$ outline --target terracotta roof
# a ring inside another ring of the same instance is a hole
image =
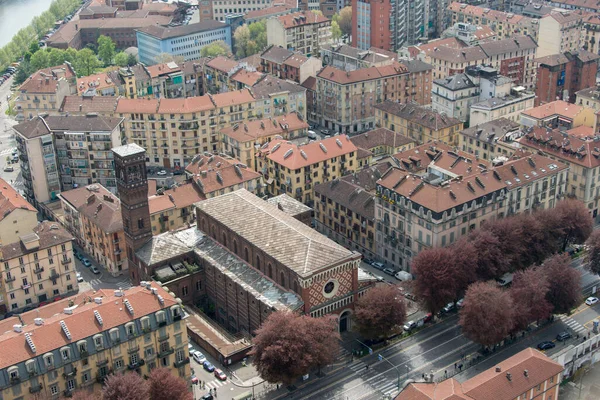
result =
[[[330,22],[325,16],[314,13],[310,11],[304,11],[302,12],[297,12],[277,17],[279,21],[286,29],[288,28],[306,25]]]
[[[191,162],[186,165],[185,170],[188,173],[192,175],[200,174],[201,171],[218,170],[225,167],[229,165],[238,164],[242,163],[240,161],[224,154],[213,154],[206,152],[202,155],[198,155],[193,158]]]
[[[100,184],[94,184],[59,193],[59,196],[67,202],[73,207],[78,210],[80,214],[84,215],[105,233],[113,233],[123,230],[120,202],[119,198],[106,189]]]
[[[68,96],[65,96],[59,110],[62,113],[79,113],[84,114],[96,112],[103,114],[112,114],[116,109],[119,99],[118,97],[110,96],[83,96],[72,95]]]
[[[37,213],[37,210],[30,203],[26,201],[24,197],[19,194],[12,186],[7,183],[4,179],[0,178],[0,221],[7,217],[10,213],[16,209],[21,209],[31,211]]]
[[[567,164],[558,163],[550,158],[542,155],[525,151],[521,149],[516,151],[509,161],[493,169],[499,175],[495,178],[506,183],[508,190],[529,184],[531,181],[543,178],[557,173],[568,168]]]
[[[578,8],[586,8],[596,10],[600,10],[600,5],[597,0],[553,0],[553,2],[558,4],[562,4],[569,7]]]
[[[477,26],[476,31],[475,29],[474,36],[478,39],[486,39],[492,37],[493,37],[497,34],[490,27],[486,25],[481,25],[483,26]]]
[[[175,205],[168,196],[160,195],[157,194],[148,198],[149,211],[150,215],[152,215],[171,209],[175,209]]]
[[[61,116],[50,115],[45,117],[40,116],[14,126],[13,128],[22,135],[29,139],[50,133],[52,131],[61,131],[66,132],[71,131],[88,132],[97,131],[110,132],[117,128],[123,121],[123,118],[114,118],[102,116],[91,115],[81,116],[77,115]]]
[[[33,230],[33,233],[39,237],[39,246],[32,250],[27,250],[20,239],[16,242],[0,246],[0,253],[4,259],[11,259],[22,256],[29,253],[68,242],[74,239],[72,235],[68,232],[59,224],[55,222],[43,221],[38,224]],[[4,354],[0,361],[1,366],[5,360]],[[29,233],[28,237],[33,234]]]
[[[309,128],[309,124],[300,119],[296,113],[291,113],[283,116],[250,121],[245,123],[240,123],[236,129],[232,126],[224,128],[220,132],[224,135],[233,139],[241,143],[252,141],[262,137],[277,135],[282,135],[287,132],[293,132],[297,130]]]
[[[107,73],[102,73],[98,74],[92,75],[85,77],[77,78],[77,91],[79,95],[89,89],[93,89],[100,90],[112,87],[116,87],[117,83],[110,79]]]
[[[261,65],[261,61],[260,54],[254,54],[252,55],[239,60],[239,64],[245,63],[249,66],[253,67],[258,70],[259,69]]]
[[[560,24],[565,24],[570,23],[576,21],[583,20],[590,15],[589,13],[581,10],[554,10],[550,13],[542,18],[552,18]]]
[[[233,91],[212,95],[210,96],[213,102],[217,108],[230,106],[233,105],[239,105],[252,102],[255,100],[253,95],[251,91],[247,89],[241,89],[243,90]]]
[[[535,50],[538,46],[536,42],[528,35],[521,35],[517,36],[512,36],[511,38],[486,42],[478,45],[485,53],[488,57],[492,57],[501,54],[516,52],[524,50]]]
[[[292,9],[286,5],[276,5],[258,10],[253,10],[249,11],[244,15],[244,19],[246,20],[269,16],[270,15],[283,13],[287,11],[289,12]]]
[[[205,64],[209,61],[210,61],[210,58],[206,57],[202,57],[198,59],[190,60],[186,61],[180,65],[185,74],[195,74],[198,72],[203,73],[203,68]]]
[[[128,113],[137,113],[150,114],[158,112],[159,104],[159,99],[137,99],[119,98],[115,113],[125,114]]]
[[[151,25],[137,29],[138,32],[163,40],[165,39],[191,35],[203,32],[220,29],[230,26],[215,20],[205,20],[198,23],[195,23],[173,27],[166,27],[158,25]]]
[[[441,115],[441,114],[425,107],[410,103],[404,104],[397,103],[390,101],[386,101],[376,105],[374,107],[383,111],[427,127],[434,130],[438,130],[462,124],[459,120],[451,117]]]
[[[280,79],[271,75],[267,74],[252,87],[252,92],[256,100],[257,99],[268,99],[277,94],[287,92],[294,94],[305,92],[307,90],[295,82]]]
[[[58,85],[58,82],[64,74],[64,78],[68,80],[75,77],[75,73],[69,64],[64,64],[58,66],[41,69],[34,73],[19,87],[19,91],[30,93],[55,93]]]
[[[461,384],[455,378],[450,378],[439,383],[421,382],[410,383],[396,398],[396,400],[473,400],[464,394]]]
[[[373,152],[370,151],[362,148],[358,148],[357,155],[357,159],[359,160],[374,156],[373,155]]]
[[[212,155],[207,153],[203,156],[196,156],[191,163],[186,166],[186,172],[191,175],[191,178],[199,191],[203,196],[210,193],[223,189],[237,186],[246,182],[260,178],[260,174],[233,158],[219,155]]]
[[[586,18],[584,21],[586,24],[595,25],[600,25],[600,14],[592,14],[587,17]],[[595,1],[594,0],[595,6],[599,9],[600,9],[600,5]]]
[[[181,98],[164,98],[160,99],[159,105],[157,113],[163,114],[180,113],[192,113],[214,109],[214,105],[209,96],[193,96],[195,97]]]
[[[582,111],[584,107],[573,104],[561,100],[557,100],[552,102],[538,106],[528,110],[523,111],[522,114],[538,119],[543,119],[552,116],[559,115],[567,118],[572,119]]]
[[[460,48],[457,49],[444,46],[435,47],[428,55],[434,59],[439,59],[445,61],[457,63],[462,63],[483,60],[487,58],[486,53],[479,46]]]
[[[300,146],[284,140],[274,140],[266,144],[261,150],[271,160],[292,170],[297,169],[357,151],[356,147],[346,135],[339,135],[306,144]]]
[[[496,140],[501,140],[507,133],[518,132],[520,128],[520,124],[503,117],[492,121],[477,125],[475,125],[461,131],[459,134],[474,138],[480,141],[493,143]]]
[[[466,44],[455,37],[449,37],[451,38],[439,39],[433,40],[428,43],[414,46],[409,46],[408,50],[413,58],[421,52],[428,56],[436,49],[440,47],[447,47],[457,49],[463,48],[468,46]]]
[[[205,199],[205,197],[200,193],[194,184],[189,182],[165,191],[163,194],[157,194],[150,196],[148,200],[150,212],[151,215],[170,209],[179,209],[187,207],[197,202]]]
[[[399,133],[397,133],[385,128],[377,128],[377,129],[354,136],[349,139],[352,141],[357,148],[370,149],[380,146],[392,146],[396,147],[414,143],[415,141]]]
[[[263,73],[255,71],[249,71],[243,68],[240,69],[230,77],[231,80],[239,82],[249,87],[251,87],[257,83],[264,75]]]
[[[399,75],[404,74],[408,74],[408,69],[400,63],[394,62],[393,64],[384,66],[377,66],[359,69],[351,71],[345,71],[331,66],[327,66],[321,70],[317,76],[322,79],[335,82],[339,84],[349,84],[361,82],[368,80],[382,78],[380,77]]]
[[[312,76],[310,76],[300,85],[308,89],[314,91],[316,91],[317,85],[316,77]]]
[[[293,54],[284,61],[283,64],[289,66],[296,68],[300,67],[309,60],[309,58],[301,54]]]
[[[80,11],[80,15],[106,14],[110,13],[113,14],[117,12],[119,8],[115,7],[112,7],[104,5],[101,5],[97,6],[90,6]]]
[[[507,22],[513,24],[521,22],[528,22],[533,19],[517,14],[503,12],[477,6],[468,5],[457,2],[452,2],[448,8],[449,11],[479,17],[484,17],[491,22]]]
[[[566,131],[568,135],[579,137],[583,139],[588,138],[592,138],[595,136],[593,127],[586,126],[582,125],[580,126]]]
[[[21,318],[30,322],[22,328],[22,333],[13,332],[12,325],[19,324],[19,319],[15,317],[8,318],[0,323],[3,333],[0,337],[3,349],[3,355],[0,361],[0,368],[5,368],[27,360],[35,356],[47,353],[65,346],[69,346],[78,341],[127,323],[132,322],[141,317],[178,304],[173,297],[159,285],[151,284],[157,290],[157,295],[153,295],[150,290],[140,286],[134,287],[125,291],[125,297],[116,297],[113,290],[103,289],[96,292],[90,291],[36,309],[32,311],[21,314]],[[36,348],[36,353],[32,353],[25,339],[25,333],[29,333]],[[76,308],[69,314],[62,312],[68,305],[70,300],[75,300]],[[130,304],[135,311],[135,315],[131,315],[122,303],[124,298],[128,300]],[[70,333],[71,339],[67,339],[60,325],[60,321],[64,321]],[[97,304],[93,301],[85,303],[83,298],[98,297],[102,298],[102,304]],[[44,318],[44,323],[38,326],[30,321],[37,317]],[[98,311],[102,318],[102,326],[97,322],[94,311]],[[159,303],[158,294],[163,298],[164,304]]]
[[[146,67],[147,70],[151,77],[151,78],[155,78],[159,76],[174,73],[181,71],[181,67],[177,65],[177,64],[173,62],[158,64]]]
[[[238,62],[229,58],[222,56],[217,56],[205,64],[206,67],[209,67],[225,73],[228,73],[238,65]]]

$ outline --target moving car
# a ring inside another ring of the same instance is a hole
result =
[[[91,264],[90,260],[84,257],[82,258],[81,259],[82,264],[86,267],[90,267],[91,265]]]
[[[214,372],[215,377],[222,381],[225,381],[227,378],[226,374],[221,370],[219,369],[215,369]]]
[[[92,266],[90,270],[95,274],[100,274],[100,271],[94,266]]]
[[[556,336],[556,338],[558,341],[565,341],[573,336],[569,333],[570,332],[564,331],[560,333]]]
[[[600,300],[596,297],[588,297],[585,302],[587,304],[585,305],[591,306],[597,303]]]
[[[412,321],[408,321],[403,327],[403,328],[406,332],[410,332],[412,330],[417,327],[417,326],[416,322]]]
[[[550,349],[555,347],[555,343],[554,343],[550,341],[543,341],[537,345],[537,348],[540,350],[545,350]]]
[[[207,361],[205,356],[199,351],[195,351],[192,355],[192,356],[197,363],[202,364]]]
[[[206,371],[211,372],[215,371],[215,367],[209,361],[205,360],[203,363],[203,367]]]

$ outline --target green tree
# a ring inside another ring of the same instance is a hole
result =
[[[111,65],[115,54],[115,44],[109,36],[101,35],[97,41],[98,54],[99,58],[103,61],[105,65]]]
[[[88,76],[94,73],[101,65],[101,64],[94,52],[87,48],[85,48],[77,52],[76,66],[76,70],[79,76]]]
[[[137,64],[138,61],[136,56],[133,54],[129,54],[128,57],[127,63],[129,66],[133,66]]]
[[[248,25],[245,24],[240,26],[236,29],[234,33],[235,53],[238,58],[243,58],[248,56],[247,49],[250,38],[250,31]]]
[[[248,26],[250,33],[250,39],[254,41],[259,51],[264,50],[267,46],[266,20],[252,23]],[[253,54],[255,53],[250,53]]]
[[[114,63],[119,66],[122,67],[126,67],[128,64],[128,56],[127,54],[123,52],[118,52],[114,57]]]
[[[339,18],[336,20],[343,35],[351,35],[352,31],[352,7],[348,6],[341,9],[339,13]]]
[[[338,40],[341,38],[342,34],[342,32],[337,22],[336,21],[332,21],[331,24],[331,30],[333,39],[337,41]]]
[[[224,41],[220,40],[212,43],[206,46],[201,49],[201,57],[214,57],[222,55],[223,56],[227,56],[231,54],[231,50],[227,44]]]
[[[30,60],[31,68],[35,71],[41,69],[46,68],[51,65],[49,65],[49,53],[46,51],[39,51],[32,55],[32,56]]]
[[[28,48],[29,53],[33,54],[40,50],[40,47],[38,43],[34,42],[30,44],[29,49]]]

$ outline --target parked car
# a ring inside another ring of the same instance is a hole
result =
[[[161,170],[156,173],[156,174],[160,176],[163,176],[167,174],[166,170]]]
[[[196,351],[191,344],[188,343],[188,352],[190,356],[194,356],[193,355]]]
[[[404,331],[409,332],[413,330],[413,329],[417,327],[417,326],[416,322],[412,321],[408,321],[403,327]]]
[[[211,372],[213,372],[215,369],[214,365],[212,365],[209,361],[205,360],[203,363],[203,367],[206,371]]]
[[[429,313],[425,315],[426,316],[422,318],[424,324],[425,323],[432,321],[433,317],[433,314],[431,313]]]
[[[94,266],[92,266],[91,269],[90,269],[92,273],[96,274],[100,274],[100,271]]]
[[[192,356],[197,363],[202,364],[207,361],[205,356],[199,351],[195,351],[192,355]]]
[[[80,260],[82,261],[84,257],[83,254],[79,253],[75,253],[75,257]]]
[[[547,350],[555,347],[555,343],[554,343],[551,341],[543,341],[537,345],[537,348],[540,350]]]
[[[456,304],[458,308],[461,308],[463,306],[464,302],[464,298],[460,298],[462,299],[458,300]]]
[[[402,281],[407,281],[412,280],[412,275],[409,273],[405,271],[397,271],[394,276],[397,280]]]
[[[565,331],[558,333],[556,337],[557,340],[563,342],[561,341],[565,341],[568,339],[572,337],[572,336],[569,332]]]
[[[10,166],[6,166],[4,169],[4,172],[12,172],[14,171],[14,167]]]
[[[585,305],[591,306],[597,303],[600,300],[596,297],[588,297],[585,302],[587,304]]]
[[[212,394],[208,393],[204,395],[201,398],[201,400],[214,400],[214,398]],[[165,1],[169,1],[167,0],[162,0]]]
[[[363,261],[364,262],[369,265],[373,265],[372,264],[374,261],[368,258],[364,258]]]
[[[80,272],[77,272],[76,274],[77,280],[78,282],[82,282],[84,281],[83,277],[82,277]]]
[[[327,129],[321,129],[321,133],[324,135],[328,135],[329,134],[329,130]]]
[[[389,268],[385,268],[384,267],[383,272],[391,276],[394,276],[396,272],[394,269],[387,267]]]
[[[81,261],[84,266],[89,268],[91,265],[91,264],[90,260],[84,257],[83,258],[82,256]]]
[[[216,376],[219,380],[223,381],[227,380],[227,376],[223,371],[219,369],[215,369],[214,372],[215,378]]]
[[[454,310],[455,306],[453,302],[449,302],[443,309],[443,312],[446,313],[448,313]]]
[[[380,270],[383,270],[385,267],[383,263],[379,262],[376,262],[372,263],[372,265],[375,269],[376,268]]]

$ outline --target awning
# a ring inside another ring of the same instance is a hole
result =
[[[559,121],[567,123],[570,123],[568,124],[572,123],[572,120],[567,119],[559,116]]]
[[[266,180],[266,183],[270,185],[271,184],[273,183],[274,179],[275,178],[270,178]]]

